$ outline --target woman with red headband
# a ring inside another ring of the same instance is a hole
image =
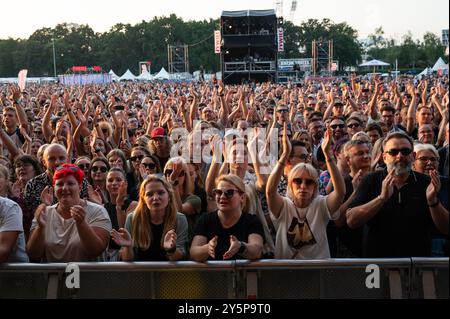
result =
[[[111,227],[111,222],[107,213],[103,206],[98,205],[80,198],[81,187],[84,176],[84,172],[75,165],[71,164],[64,164],[57,168],[53,178],[53,185],[55,194],[59,203],[48,207],[45,203],[52,203],[52,194],[46,195],[41,205],[37,208],[31,229],[31,234],[27,246],[27,251],[31,261],[60,262],[71,262],[94,261],[104,252],[108,244]]]

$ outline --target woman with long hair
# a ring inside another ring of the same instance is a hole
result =
[[[123,261],[175,261],[183,259],[186,254],[186,246],[188,238],[188,227],[186,218],[182,213],[177,213],[173,188],[165,179],[155,175],[150,175],[141,185],[139,193],[139,202],[134,212],[128,215],[125,224],[125,228],[120,228],[118,231],[112,230],[112,237],[116,244],[122,246],[121,253],[121,257]]]

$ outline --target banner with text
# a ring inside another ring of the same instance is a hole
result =
[[[278,28],[277,35],[278,33],[278,52],[284,52],[284,33],[283,28]]]
[[[221,34],[220,30],[216,30],[214,33],[214,37],[215,51],[216,54],[220,54],[221,52]]]

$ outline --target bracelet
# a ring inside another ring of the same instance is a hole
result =
[[[387,201],[380,196],[382,195],[378,195],[376,199],[381,200],[383,203]]]
[[[436,203],[430,205],[429,203],[428,207],[433,208],[439,205],[440,204],[440,200],[438,199],[436,202]]]

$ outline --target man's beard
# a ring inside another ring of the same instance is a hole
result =
[[[387,168],[388,172],[391,172],[393,169],[394,171],[394,175],[396,176],[400,176],[408,174],[411,171],[412,167],[412,162],[409,161],[405,163],[401,162],[395,163],[394,162],[390,163],[387,164]]]

